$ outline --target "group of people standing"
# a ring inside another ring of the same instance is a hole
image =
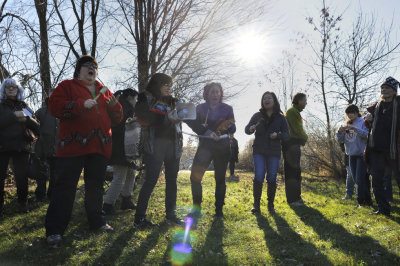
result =
[[[34,115],[27,115],[26,111],[31,111],[23,101],[23,89],[13,78],[3,81],[0,92],[0,167],[0,213],[3,209],[4,197],[4,184],[9,158],[13,159],[18,198],[21,208],[26,208],[28,189],[26,168],[32,143],[28,133],[39,135],[44,141],[38,149],[47,145],[50,151],[40,156],[49,161],[51,172],[49,193],[50,203],[46,215],[45,224],[47,241],[50,246],[59,246],[72,214],[77,185],[82,171],[85,184],[85,206],[90,228],[108,232],[114,229],[106,222],[104,214],[114,214],[117,197],[122,194],[122,209],[136,209],[133,224],[135,229],[154,225],[146,216],[149,200],[159,177],[163,164],[165,169],[165,200],[166,220],[179,226],[184,222],[176,215],[177,179],[182,148],[182,122],[186,123],[199,137],[199,144],[193,161],[190,178],[194,206],[188,216],[193,218],[195,227],[202,214],[201,207],[203,199],[202,180],[210,163],[214,162],[215,194],[215,218],[223,217],[226,189],[226,173],[228,162],[235,163],[237,156],[232,154],[233,141],[232,137],[236,130],[233,107],[223,102],[224,92],[221,83],[212,82],[205,85],[203,92],[204,102],[196,107],[196,120],[182,120],[176,113],[177,99],[172,96],[173,79],[168,75],[158,72],[151,77],[144,91],[138,94],[134,89],[127,89],[113,94],[97,81],[98,63],[93,57],[85,55],[79,58],[76,64],[73,79],[62,81],[51,94],[45,107]],[[260,109],[251,118],[245,129],[246,134],[254,134],[253,153],[254,166],[253,195],[254,199],[252,213],[257,214],[261,212],[260,205],[264,180],[267,184],[268,212],[275,213],[274,202],[277,186],[277,175],[282,153],[284,161],[286,201],[294,207],[304,204],[301,195],[301,169],[300,164],[301,150],[308,138],[304,130],[301,113],[308,103],[305,93],[294,94],[292,105],[284,114],[275,93],[268,91],[262,95]],[[394,79],[388,79],[382,86],[382,101],[370,108],[371,115],[361,119],[357,106],[350,106],[345,110],[348,118],[346,126],[340,127],[336,138],[344,143],[349,159],[350,168],[357,185],[357,198],[360,204],[371,204],[371,196],[365,180],[368,164],[373,178],[374,195],[378,203],[379,213],[390,215],[390,206],[382,195],[385,172],[397,171],[398,127],[398,98],[395,97],[398,85]],[[145,166],[145,179],[138,196],[137,207],[132,203],[132,194],[135,181],[135,170],[124,151],[125,125],[131,117],[141,124],[140,142]],[[114,176],[103,203],[104,182],[107,164],[113,164]],[[39,194],[43,196],[43,184],[38,184]],[[363,157],[365,146],[367,151],[367,162]],[[56,138],[56,151],[53,150]]]
[[[356,185],[358,205],[362,205],[372,206],[371,193],[371,182],[368,176],[372,175],[372,183],[373,193],[379,209],[374,213],[390,216],[390,201],[393,199],[392,194],[392,178],[395,178],[400,188],[400,183],[399,160],[398,151],[400,146],[399,123],[399,97],[397,93],[399,86],[399,82],[392,77],[388,77],[381,86],[381,99],[366,109],[368,114],[363,117],[356,105],[352,104],[345,109],[347,120],[345,124],[339,128],[336,137],[340,143],[344,143],[346,156],[347,154],[349,158],[349,170],[347,184],[354,182]],[[352,192],[351,188],[346,191],[345,199],[351,198]]]

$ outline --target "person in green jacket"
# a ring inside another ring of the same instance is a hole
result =
[[[303,127],[303,120],[300,113],[307,105],[307,96],[303,93],[296,93],[292,99],[292,105],[286,112],[285,116],[289,126],[290,134],[290,140],[284,143],[283,148],[285,179],[285,187],[287,202],[293,206],[303,205],[304,203],[301,197],[301,169],[300,165],[301,149],[300,147],[305,145],[308,137]]]

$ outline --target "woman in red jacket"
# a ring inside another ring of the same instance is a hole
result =
[[[96,81],[98,64],[93,57],[85,55],[77,60],[73,79],[62,81],[51,95],[49,102],[49,111],[56,117],[60,119],[59,130],[59,144],[57,145],[55,179],[51,200],[47,213],[45,222],[47,241],[50,246],[60,246],[61,238],[67,226],[71,216],[77,184],[83,168],[84,170],[85,192],[85,207],[90,227],[94,229],[99,229],[105,231],[113,231],[112,227],[107,224],[102,214],[103,188],[106,167],[106,163],[111,154],[111,124],[120,122],[123,116],[121,106],[111,92],[107,91],[103,94],[99,93],[103,85]]]

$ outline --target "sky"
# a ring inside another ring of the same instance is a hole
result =
[[[243,69],[239,78],[237,79],[249,81],[249,85],[245,92],[234,98],[227,101],[227,103],[233,106],[235,117],[237,130],[235,136],[238,140],[241,151],[247,142],[254,137],[245,134],[244,129],[251,117],[260,107],[261,97],[264,91],[270,90],[274,91],[278,88],[272,88],[266,83],[264,75],[279,60],[282,50],[288,50],[296,53],[294,43],[290,41],[300,32],[313,39],[315,35],[312,28],[307,22],[305,18],[310,16],[316,18],[321,7],[321,0],[281,0],[279,1],[274,1],[272,8],[266,11],[261,20],[251,29],[246,29],[257,32],[264,37],[264,49],[261,50],[262,58],[256,62],[243,62]],[[396,12],[400,10],[400,0],[361,0],[357,1],[341,0],[330,1],[326,1],[326,4],[332,8],[330,11],[336,14],[344,13],[341,27],[345,30],[350,28],[361,8],[364,14],[373,14],[381,21],[385,23],[390,23],[391,19],[394,17],[394,25],[399,25],[400,20],[400,16],[395,17]],[[319,104],[310,98],[308,108],[301,114],[307,122],[307,114],[314,112]],[[301,65],[297,71],[299,80],[305,80],[305,72],[308,71],[307,66]],[[311,51],[305,47],[300,52],[303,58],[311,57]],[[294,89],[309,92],[304,83],[299,85]],[[398,69],[391,72],[390,75],[400,78],[400,73]],[[277,25],[271,29],[271,22],[278,21]],[[395,31],[396,36],[400,33]],[[189,130],[188,127],[183,130]]]

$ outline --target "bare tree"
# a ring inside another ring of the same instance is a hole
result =
[[[307,41],[314,52],[317,59],[316,65],[319,69],[312,68],[315,75],[311,80],[317,84],[317,88],[322,98],[326,120],[326,133],[328,140],[328,145],[330,152],[330,160],[332,164],[333,176],[339,176],[339,171],[336,165],[336,160],[334,152],[335,145],[332,130],[332,125],[329,107],[327,81],[327,63],[330,55],[329,52],[329,41],[333,36],[334,32],[339,29],[337,25],[341,20],[342,16],[335,16],[329,13],[329,9],[326,5],[324,0],[322,2],[322,8],[320,14],[319,21],[316,23],[312,17],[307,18],[308,23],[313,26],[315,32],[319,34],[321,41],[315,45],[311,41]]]
[[[57,14],[64,37],[76,59],[83,55],[89,54],[94,57],[96,56],[97,42],[98,35],[97,28],[98,12],[100,4],[100,0],[89,0],[91,1],[83,0],[79,1],[71,0],[69,5],[64,1],[53,0],[54,7]],[[63,12],[68,13],[71,9],[76,22],[71,24],[69,21],[68,26],[64,18]],[[88,48],[88,41],[91,44]],[[87,12],[89,12],[89,16],[87,18]],[[79,47],[76,47],[76,43],[78,43]],[[74,30],[75,27],[78,31]]]
[[[40,28],[40,42],[41,46],[40,53],[40,65],[39,63],[41,81],[42,89],[42,102],[44,102],[46,98],[49,94],[49,90],[52,86],[51,85],[50,66],[49,47],[48,37],[47,8],[47,0],[35,0],[35,4],[36,10],[38,16]]]
[[[370,102],[371,96],[375,96],[375,90],[377,83],[383,81],[383,75],[387,75],[389,69],[393,62],[393,57],[400,47],[400,42],[392,42],[391,37],[393,28],[393,24],[386,28],[381,29],[377,29],[375,16],[365,18],[361,12],[353,25],[351,33],[344,37],[337,37],[331,41],[331,45],[329,51],[330,56],[328,62],[338,88],[336,92],[339,98],[343,100],[348,104],[356,104],[362,106],[366,103]]]
[[[190,0],[186,1],[182,0],[151,0],[147,1],[141,0],[116,0],[118,8],[109,8],[109,14],[113,16],[119,27],[124,29],[122,35],[125,42],[121,46],[136,59],[131,61],[135,63],[136,75],[132,75],[130,79],[137,79],[139,92],[145,89],[150,76],[157,72],[167,72],[177,78],[175,89],[180,96],[188,96],[191,88],[196,88],[205,82],[221,75],[222,67],[217,67],[216,55],[221,51],[217,45],[211,46],[208,42],[212,36],[217,36],[225,33],[232,28],[234,24],[229,24],[233,17],[238,21],[237,25],[257,18],[262,11],[261,4],[257,1],[249,1],[248,6],[252,6],[252,17],[248,10],[244,12],[244,5],[238,1],[224,0],[210,1]]]

